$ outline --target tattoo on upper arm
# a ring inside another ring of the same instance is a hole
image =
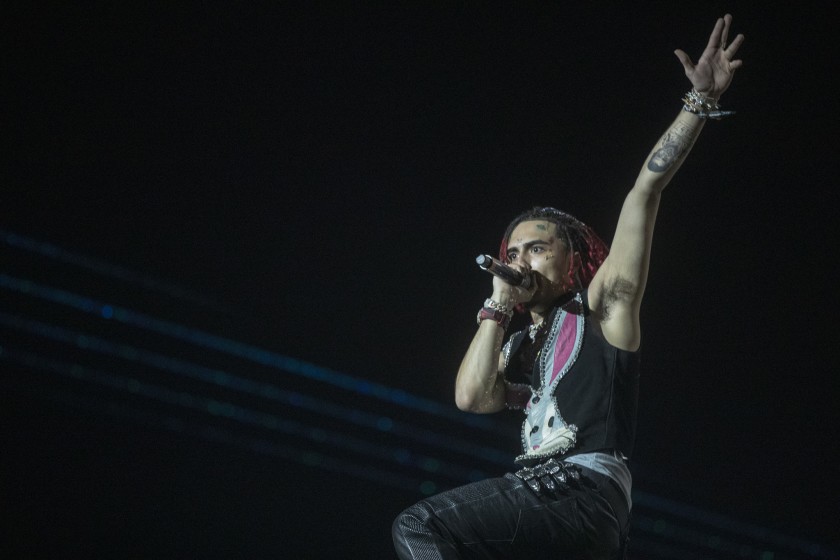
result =
[[[647,168],[653,172],[660,173],[668,171],[671,167],[685,155],[692,144],[694,140],[691,128],[683,123],[678,123],[666,132],[661,139],[660,147],[654,152],[647,164]]]

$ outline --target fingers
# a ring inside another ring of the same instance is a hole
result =
[[[721,45],[725,43],[725,35],[728,31],[728,26],[726,16],[723,18],[718,18],[709,39],[706,49],[716,49],[721,48]],[[729,16],[729,22],[731,22],[731,16]]]
[[[696,66],[685,52],[679,49],[673,51],[684,67],[687,76],[698,91],[713,91],[718,95],[725,91],[731,78],[731,73],[742,66],[742,60],[732,60],[745,39],[743,34],[736,35],[728,47],[727,42],[732,22],[731,14],[726,14],[722,18],[718,18],[707,45]],[[713,86],[711,90],[705,87]]]
[[[729,32],[731,27],[732,19],[731,14],[727,14],[717,20],[714,28],[710,36],[707,48],[716,49],[727,49],[727,44]],[[733,43],[733,44],[737,41],[739,45],[743,40],[743,35],[738,35]]]
[[[744,34],[738,34],[735,38],[730,45],[726,48],[725,53],[728,59],[734,56],[745,39]]]
[[[720,43],[719,47],[722,49],[726,49],[729,31],[731,25],[732,17],[730,14],[727,14],[722,18],[724,23],[723,28],[721,32]]]
[[[680,49],[676,49],[674,53],[680,61],[685,69],[686,73],[693,71],[694,65],[691,60],[688,54]]]

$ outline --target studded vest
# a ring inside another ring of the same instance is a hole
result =
[[[530,386],[508,383],[508,403],[511,408],[524,408],[526,415],[522,430],[523,454],[515,459],[519,464],[529,465],[551,457],[563,457],[600,450],[617,450],[629,458],[632,454],[635,436],[639,373],[639,353],[624,351],[610,345],[590,318],[585,291],[554,311],[549,318],[549,331],[530,372],[516,372],[518,360],[511,360],[521,349],[528,330],[514,333],[505,347],[505,377],[510,380],[523,373],[530,379]]]

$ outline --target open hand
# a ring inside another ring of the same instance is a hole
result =
[[[717,99],[723,94],[730,84],[736,69],[742,66],[742,60],[732,60],[744,39],[743,34],[738,34],[727,47],[727,40],[732,20],[731,14],[726,14],[723,18],[719,18],[711,34],[707,45],[696,65],[684,51],[677,49],[675,53],[685,69],[685,73],[691,82],[695,90],[706,97]]]

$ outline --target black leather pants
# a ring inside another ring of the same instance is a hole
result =
[[[623,557],[629,522],[629,514],[624,498],[609,478],[588,469],[575,466],[568,469],[581,473],[579,477],[553,476],[548,484],[540,484],[536,490],[512,474],[467,485],[424,499],[400,514],[393,524],[392,533],[397,553],[400,559],[510,559],[514,558],[543,559],[594,559],[615,560]]]

